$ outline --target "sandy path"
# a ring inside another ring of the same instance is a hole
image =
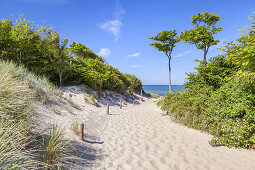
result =
[[[139,105],[134,106],[128,105],[121,110],[117,107],[111,107],[110,110],[112,115],[109,115],[109,120],[103,132],[102,138],[104,142],[101,146],[104,151],[104,155],[101,164],[104,168],[102,169],[112,169],[141,170],[145,169],[150,170],[154,169],[159,170],[163,170],[174,169],[178,170],[189,169],[213,169],[218,170],[227,169],[231,170],[235,169],[242,170],[248,169],[251,170],[255,170],[255,151],[232,149],[225,147],[219,147],[215,148],[210,146],[207,142],[212,138],[208,134],[173,123],[167,116],[162,116],[162,112],[153,102],[153,100],[149,100]]]

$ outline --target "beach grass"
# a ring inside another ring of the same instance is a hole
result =
[[[37,134],[35,135],[31,132],[35,123],[33,118],[35,113],[33,107],[34,103],[38,100],[37,95],[40,90],[40,96],[45,95],[49,96],[54,95],[60,95],[60,91],[45,78],[37,76],[31,73],[22,66],[18,66],[11,62],[0,61],[0,165],[1,169],[34,169],[52,167],[64,167],[65,161],[71,157],[71,150],[62,136],[64,132],[56,127],[51,127],[46,137],[42,134]],[[40,148],[37,146],[43,146]]]

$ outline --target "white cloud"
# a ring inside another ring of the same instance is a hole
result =
[[[143,66],[140,65],[130,65],[131,68],[139,68]]]
[[[185,56],[190,55],[194,55],[198,53],[198,52],[190,50],[186,50],[188,51],[185,51],[181,53],[179,53],[173,57],[177,57],[176,58]]]
[[[117,19],[113,20],[109,20],[104,23],[101,26],[100,24],[100,28],[101,28],[112,33],[114,35],[115,39],[114,39],[115,41],[119,39],[120,38],[120,34],[122,25],[123,25],[121,21]]]
[[[96,54],[103,57],[109,56],[111,54],[111,50],[108,48],[101,48],[99,52]]]
[[[127,56],[127,58],[136,57],[140,56],[142,54],[140,53],[133,53],[135,54],[131,54]]]
[[[119,18],[120,19],[122,15],[124,15],[126,13],[124,9],[121,7],[120,0],[117,0],[116,2],[115,9],[116,11],[114,15],[115,18]]]
[[[114,41],[118,40],[120,38],[121,30],[122,26],[123,28],[123,24],[121,20],[122,20],[122,16],[125,14],[125,10],[121,7],[120,0],[116,0],[115,11],[114,15],[114,19],[105,21],[103,24],[100,24],[100,28],[101,28],[111,33],[115,37]]]

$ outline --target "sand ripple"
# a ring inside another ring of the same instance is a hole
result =
[[[105,140],[102,147],[104,151],[101,165],[103,165],[102,169],[149,170],[166,170],[171,169],[176,170],[191,169],[220,170],[225,169],[232,170],[236,169],[241,170],[255,170],[255,152],[253,151],[238,149],[230,149],[226,147],[219,147],[215,148],[210,146],[207,142],[212,138],[208,134],[173,123],[168,117],[162,115],[162,111],[154,104],[152,100],[149,100],[139,105],[134,106],[130,105],[126,106],[121,110],[117,107],[111,107],[112,116],[110,114],[108,124],[103,132],[102,140]]]

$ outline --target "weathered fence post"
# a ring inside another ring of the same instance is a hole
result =
[[[109,114],[109,104],[107,102],[107,108],[106,113]]]
[[[122,100],[120,100],[120,109],[122,109]]]
[[[143,100],[142,93],[142,88],[141,91],[141,102]]]
[[[84,137],[84,124],[81,124],[80,127],[80,132],[81,138],[83,141]]]

